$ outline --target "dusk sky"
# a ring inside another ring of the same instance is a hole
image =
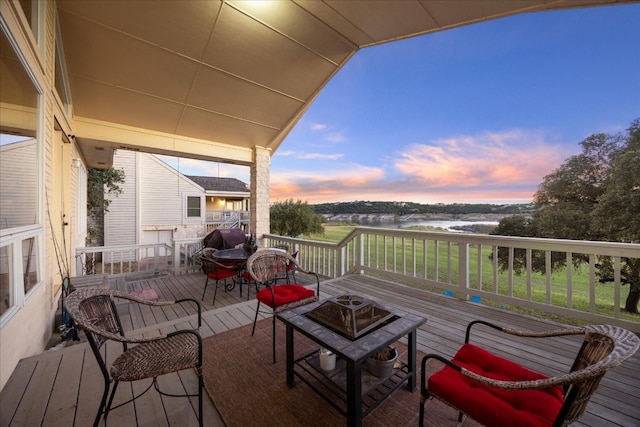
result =
[[[272,157],[270,194],[272,203],[290,198],[315,203],[361,200],[376,201],[411,201],[421,203],[529,203],[544,176],[556,169],[570,156],[582,152],[579,143],[591,134],[624,132],[640,112],[640,4],[520,15],[362,49],[328,84]],[[230,176],[249,183],[249,170],[245,167],[183,159],[167,162],[184,174],[208,176]]]

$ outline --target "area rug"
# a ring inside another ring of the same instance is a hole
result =
[[[345,425],[346,418],[297,377],[292,388],[287,387],[285,376],[285,328],[282,322],[277,321],[277,364],[272,364],[271,319],[266,319],[258,322],[255,335],[251,336],[251,325],[238,328],[205,339],[203,343],[204,361],[203,371],[205,387],[226,426],[328,426]],[[419,402],[419,371],[417,387],[412,394],[404,384],[362,420],[364,426],[418,426]],[[436,401],[429,403],[427,408],[429,412],[427,426],[445,425],[452,426],[457,425],[457,412]],[[295,333],[295,355],[306,353],[320,347],[300,334]],[[401,360],[406,360],[406,346],[399,342],[394,344],[400,355]],[[418,370],[423,355],[418,353]],[[467,421],[464,426],[478,425]]]

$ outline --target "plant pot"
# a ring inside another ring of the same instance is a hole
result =
[[[323,371],[330,371],[335,369],[336,361],[336,355],[329,350],[322,347],[319,352],[319,358],[320,366]]]
[[[387,378],[393,373],[393,369],[398,356],[397,352],[393,347],[389,346],[368,358],[366,362],[366,369],[372,374],[380,378]]]

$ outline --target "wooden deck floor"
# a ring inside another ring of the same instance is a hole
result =
[[[82,343],[22,360],[0,394],[0,426],[34,425],[51,426],[84,426],[92,424],[102,391],[102,381],[94,358],[87,344]],[[458,300],[366,276],[348,276],[321,283],[321,298],[349,292],[396,305],[427,318],[427,323],[418,330],[418,350],[451,356],[463,341],[466,324],[471,320],[482,319],[526,329],[543,330],[558,327],[554,323],[477,304]],[[588,411],[576,425],[593,426],[640,426],[640,406],[636,403],[640,392],[640,352],[627,362],[606,375],[588,407]],[[113,411],[109,416],[109,424],[131,426],[166,425],[197,426],[196,401],[182,398],[161,398],[155,393],[149,393],[146,398]],[[567,369],[576,351],[577,341],[570,339],[555,339],[549,342],[541,342],[537,348],[525,348],[516,343],[494,338],[489,333],[477,336],[481,344],[531,368],[549,374],[557,374]],[[211,303],[214,289],[210,286],[203,302],[203,326],[200,333],[205,337],[251,323],[256,310],[252,291],[250,300],[246,302],[246,286],[242,299],[237,289],[227,292],[219,288],[215,308]],[[122,317],[126,329],[133,334],[163,334],[195,323],[194,308],[141,310],[134,304],[127,304]],[[111,283],[113,287],[129,291],[153,288],[162,299],[194,298],[201,300],[205,277],[200,273],[186,275],[156,277],[127,282],[120,279]],[[163,376],[161,385],[177,393],[195,390],[196,376],[190,372]],[[207,426],[224,426],[205,392],[204,419]],[[122,386],[116,398],[122,401],[136,390]],[[309,278],[299,277],[301,282],[309,283]]]

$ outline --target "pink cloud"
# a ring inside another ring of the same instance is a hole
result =
[[[270,181],[270,197],[272,202],[279,200],[291,198],[316,202],[320,200],[334,200],[342,198],[342,194],[356,194],[369,189],[377,188],[384,182],[385,174],[382,168],[359,165],[350,165],[347,167],[333,170],[327,169],[320,171],[303,171],[273,172]]]
[[[462,136],[439,140],[426,144],[413,144],[406,147],[391,160],[389,168],[350,164],[337,166],[317,172],[309,170],[289,170],[285,173],[272,171],[270,195],[272,202],[288,198],[299,199],[314,203],[362,200],[411,201],[422,203],[530,203],[543,177],[562,164],[571,153],[560,146],[549,142],[539,133],[515,130],[500,132],[489,132],[476,136]]]
[[[567,156],[567,152],[557,146],[545,142],[538,134],[513,130],[500,133],[486,133],[475,137],[465,136],[436,141],[435,144],[412,144],[400,153],[394,164],[402,174],[413,177],[431,189],[457,187],[467,188],[524,185],[538,185],[543,177],[561,164]]]

